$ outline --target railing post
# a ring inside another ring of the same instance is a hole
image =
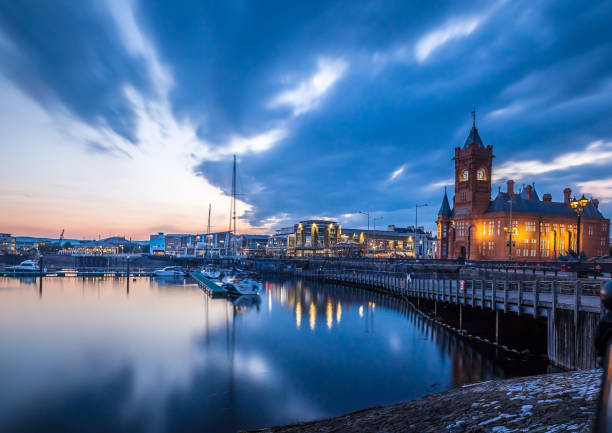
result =
[[[574,311],[574,321],[575,329],[577,332],[578,322],[578,318],[580,302],[580,293],[581,289],[580,282],[579,280],[576,280],[575,286],[575,290]]]
[[[492,296],[491,301],[492,299],[491,306],[492,310],[496,311],[496,281],[494,278],[492,281]]]
[[[473,308],[475,305],[475,280],[471,280],[471,291],[472,289],[471,298],[471,304]]]
[[[487,282],[486,280],[482,280],[481,285],[481,308],[483,309],[485,308],[486,292],[486,288]]]
[[[551,318],[554,324],[554,319],[556,314],[557,304],[557,284],[556,280],[553,280],[551,286]]]
[[[519,279],[517,283],[518,291],[518,296],[517,303],[518,301],[517,313],[520,317],[521,313],[522,299],[522,281],[520,280]]]
[[[506,279],[504,282],[503,288],[504,306],[504,313],[508,312],[507,311],[508,297],[508,282]]]
[[[534,294],[533,309],[534,307],[533,316],[535,318],[537,318],[537,314],[538,294],[538,280],[535,280],[534,287]]]
[[[455,281],[455,288],[456,302],[459,303],[459,298],[460,284],[460,280],[454,280]],[[452,286],[452,280],[451,281],[451,288]]]

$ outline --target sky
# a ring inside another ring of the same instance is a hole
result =
[[[469,133],[475,106],[480,137],[494,148],[493,193],[511,177],[519,187],[534,182],[538,194],[551,193],[554,201],[561,201],[563,188],[598,198],[605,217],[612,215],[612,51],[611,2],[497,1],[441,2],[351,1],[326,2],[105,0],[77,2],[69,0],[0,0],[0,231],[18,235],[57,236],[65,228],[67,238],[123,235],[141,240],[158,231],[204,233],[211,203],[213,230],[227,230],[229,220],[232,156],[237,154],[238,232],[266,233],[308,218],[331,218],[348,227],[366,227],[368,211],[378,227],[414,225],[416,204],[429,206],[419,208],[418,224],[432,230],[446,185],[452,195],[454,147],[462,145]]]

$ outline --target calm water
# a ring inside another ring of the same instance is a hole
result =
[[[492,353],[483,352],[416,317],[397,300],[353,289],[326,286],[304,281],[268,281],[258,301],[246,298],[233,302],[223,299],[211,299],[192,283],[141,279],[131,280],[128,292],[125,279],[105,279],[45,278],[41,292],[36,280],[0,278],[0,431],[200,432],[219,432],[316,419],[376,405],[394,403],[468,383],[528,372],[522,364],[495,359]]]

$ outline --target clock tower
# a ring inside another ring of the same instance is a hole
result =
[[[455,155],[453,159],[455,163],[455,178],[454,215],[456,219],[469,219],[476,218],[486,211],[491,199],[491,181],[493,152],[491,144],[485,147],[480,137],[474,122],[464,146],[455,148]]]

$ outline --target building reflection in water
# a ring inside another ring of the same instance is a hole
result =
[[[315,302],[311,300],[309,308],[309,313],[310,329],[314,331],[316,324],[316,317],[317,311],[316,307]]]
[[[364,333],[374,333],[374,315],[377,304],[385,309],[398,312],[404,316],[413,327],[417,329],[423,339],[433,342],[442,358],[448,363],[451,371],[451,386],[457,386],[500,377],[524,376],[526,369],[538,373],[542,372],[543,368],[540,361],[531,365],[517,364],[518,360],[510,360],[505,354],[482,344],[477,345],[460,338],[446,329],[441,327],[418,315],[400,299],[385,295],[352,288],[323,284],[310,281],[295,280],[281,283],[270,283],[268,297],[273,301],[289,305],[295,313],[296,327],[300,329],[304,305],[308,305],[309,325],[311,330],[316,330],[317,315],[322,315],[321,320],[325,320],[328,329],[333,329],[335,316],[336,325],[340,324],[344,312],[356,309],[359,319],[364,320]]]
[[[299,329],[301,325],[302,315],[302,306],[301,301],[298,300],[295,307],[296,321],[296,325],[297,329]]]

